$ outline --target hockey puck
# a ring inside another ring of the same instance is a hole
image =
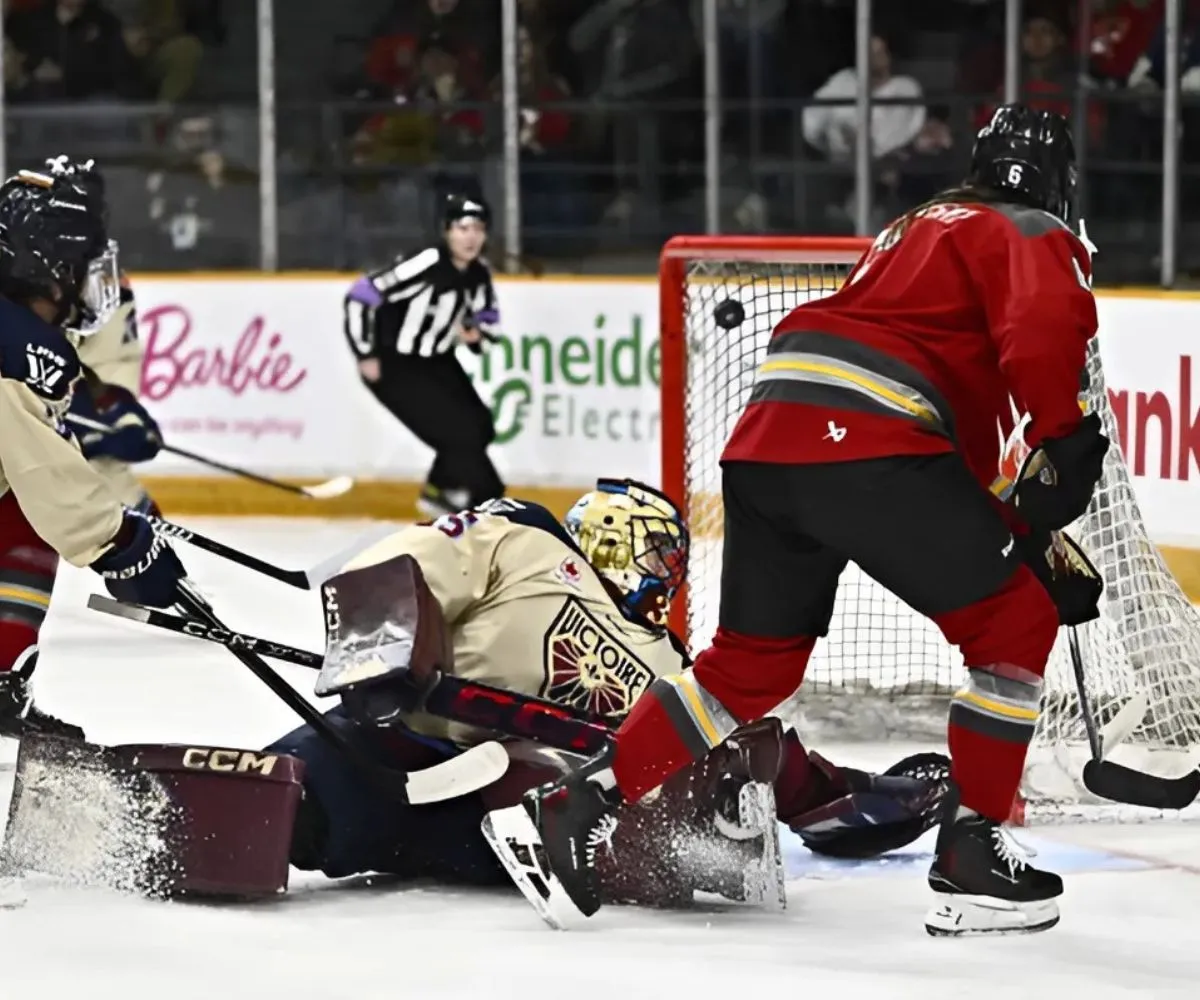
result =
[[[737,300],[730,298],[721,302],[714,308],[713,317],[718,326],[727,330],[731,330],[741,325],[746,318],[744,306]]]

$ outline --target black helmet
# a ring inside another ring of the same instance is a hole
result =
[[[490,225],[491,215],[488,205],[482,198],[474,198],[464,195],[452,194],[447,196],[443,205],[442,218],[443,229],[447,228],[453,223],[465,218],[470,218],[479,220],[486,226]]]
[[[74,160],[65,154],[46,159],[43,171],[53,177],[61,177],[71,179],[80,187],[89,199],[95,210],[99,211],[104,218],[106,227],[108,223],[108,211],[104,179],[93,159],[81,160]]]
[[[109,254],[109,242],[104,218],[81,184],[73,178],[23,170],[0,185],[0,293],[21,302],[44,297],[61,303],[56,325],[67,321],[74,312],[84,319],[95,319],[95,311],[83,299],[95,264]]]
[[[1049,212],[1065,222],[1069,219],[1076,186],[1075,148],[1066,118],[1054,112],[1035,110],[1019,103],[998,107],[990,121],[979,132],[974,146],[968,183],[992,188],[1014,195],[1014,199]]]

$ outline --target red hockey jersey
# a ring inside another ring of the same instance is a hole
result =
[[[1010,399],[1032,418],[1026,435],[1029,445],[1070,432],[1081,422],[1080,395],[1084,387],[1086,345],[1097,329],[1089,250],[1064,224],[1046,212],[1020,206],[964,203],[936,205],[883,231],[835,294],[796,307],[776,325],[748,405],[726,445],[722,459],[805,464],[957,450],[985,488],[995,479],[1001,446],[1013,425]]]

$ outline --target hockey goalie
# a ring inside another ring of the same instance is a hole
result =
[[[662,624],[686,569],[689,535],[674,504],[649,486],[626,480],[601,480],[560,523],[538,504],[506,499],[395,532],[358,555],[323,586],[328,643],[317,689],[342,701],[323,717],[367,757],[397,772],[421,772],[494,735],[421,710],[423,695],[437,671],[548,700],[614,729],[656,678],[676,679],[689,662],[681,643]],[[57,780],[97,809],[61,801],[44,777],[45,753],[23,752],[6,853],[10,863],[69,876],[71,863],[88,854],[78,843],[79,813],[106,816],[81,834],[92,843],[126,827],[132,835],[100,853],[127,852],[120,867],[128,887],[167,893],[255,895],[286,889],[289,866],[335,877],[376,872],[478,885],[507,884],[508,878],[480,830],[486,812],[514,804],[529,788],[566,774],[586,758],[527,739],[504,742],[509,764],[502,778],[481,790],[417,806],[384,794],[358,764],[307,725],[258,750],[191,747],[125,747],[106,750],[105,770],[120,781],[102,783],[109,801],[101,802],[94,783]],[[745,728],[622,815],[602,877],[606,900],[684,906],[698,890],[748,902],[783,903],[778,818],[813,850],[835,856],[868,857],[905,845],[933,825],[947,776],[945,759],[931,753],[904,760],[882,776],[837,766],[804,748],[798,736],[773,719]],[[96,769],[60,745],[68,776]],[[60,807],[76,820],[56,822]],[[104,811],[116,802],[119,822]]]

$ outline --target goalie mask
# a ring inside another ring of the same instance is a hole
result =
[[[565,518],[565,529],[591,565],[619,594],[623,609],[665,626],[671,600],[683,583],[689,550],[689,535],[679,511],[665,495],[649,486],[632,480],[600,479],[594,489],[576,502]]]

